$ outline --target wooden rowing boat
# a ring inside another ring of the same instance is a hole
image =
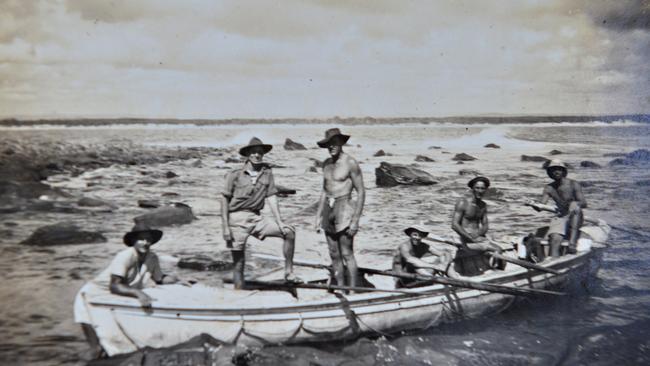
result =
[[[397,293],[383,292],[370,292],[346,295],[315,289],[296,288],[297,298],[285,291],[236,290],[203,286],[198,284],[193,286],[167,285],[144,290],[154,299],[152,309],[145,311],[135,299],[113,295],[109,293],[88,295],[83,288],[77,296],[77,304],[83,306],[102,347],[109,356],[136,351],[148,347],[167,347],[181,343],[203,333],[225,343],[253,346],[272,344],[289,344],[351,339],[364,335],[386,334],[406,330],[428,328],[440,323],[476,317],[506,310],[518,296],[439,284],[434,284]],[[591,248],[571,255],[550,259],[541,263],[544,267],[555,270],[557,274],[539,271],[510,264],[502,271],[494,271],[470,279],[479,283],[505,285],[522,288],[548,289],[564,285],[571,277],[584,276],[598,250]],[[604,242],[609,231],[606,226],[591,229],[595,241]]]

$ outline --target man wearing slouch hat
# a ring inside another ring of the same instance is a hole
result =
[[[233,282],[236,289],[242,289],[245,285],[244,277],[245,255],[246,242],[250,235],[262,240],[267,237],[278,237],[284,239],[283,252],[285,259],[285,280],[292,282],[301,282],[293,273],[293,259],[295,243],[295,229],[291,226],[285,224],[281,217],[276,196],[277,190],[271,168],[263,162],[263,156],[272,149],[272,145],[264,144],[260,139],[253,137],[248,144],[239,150],[240,155],[245,156],[246,160],[243,167],[229,172],[226,176],[225,186],[221,193],[221,209],[223,237],[231,251],[234,263],[233,276]],[[273,217],[262,216],[261,211],[265,205],[265,201],[269,204]]]
[[[318,146],[322,148],[327,148],[330,156],[323,164],[323,189],[318,206],[315,221],[315,227],[316,231],[324,230],[334,271],[334,276],[338,285],[356,287],[359,281],[357,266],[353,250],[353,240],[359,228],[359,222],[365,199],[365,190],[361,170],[357,161],[352,157],[343,151],[343,146],[351,136],[343,134],[338,128],[333,128],[326,131],[324,139],[317,142]],[[352,199],[352,190],[358,192],[356,201]]]

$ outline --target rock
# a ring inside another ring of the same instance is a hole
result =
[[[491,148],[498,149],[501,147],[498,145],[493,143],[489,143],[484,146],[486,148]]]
[[[276,188],[278,191],[277,195],[280,197],[285,197],[289,195],[292,195],[296,193],[296,190],[279,185],[276,184]]]
[[[156,200],[138,200],[137,202],[139,207],[144,208],[148,208],[146,209],[152,208],[156,208],[160,207],[160,202]]]
[[[626,154],[623,158],[613,159],[615,160],[610,161],[609,166],[621,165],[632,165],[645,164],[650,163],[650,151],[645,149],[640,149],[630,153]]]
[[[318,173],[318,171],[317,167],[313,166],[311,166],[306,169],[306,172],[309,172]]]
[[[474,176],[478,176],[482,175],[479,171],[470,169],[463,169],[459,170],[459,175],[463,176],[467,175]]]
[[[179,176],[175,173],[171,171],[167,171],[165,174],[165,177],[169,179],[174,178]]]
[[[136,182],[136,184],[142,185],[146,185],[150,186],[152,185],[156,185],[156,181],[150,180],[144,179],[146,180],[141,180]]]
[[[57,223],[58,224],[44,226],[39,228],[28,238],[21,242],[21,244],[39,246],[65,245],[74,244],[79,244],[102,243],[108,240],[99,232],[84,231],[72,223],[67,222]]]
[[[240,159],[236,157],[229,157],[225,159],[225,163],[240,163],[242,162],[241,159]]]
[[[549,155],[555,155],[564,154],[561,151],[557,150],[553,149],[555,150],[551,150],[549,153]]]
[[[322,168],[323,166],[323,161],[313,158],[308,158],[313,162],[313,166],[317,167],[318,168]]]
[[[474,157],[464,153],[459,153],[461,154],[456,154],[452,160],[455,161],[469,161],[478,160]]]
[[[233,266],[233,262],[218,260],[214,260],[208,256],[200,255],[186,258],[181,258],[177,265],[180,268],[190,269],[202,271],[223,271],[232,270]]]
[[[417,155],[415,159],[416,162],[435,162],[435,160],[423,155]]]
[[[372,155],[375,157],[392,156],[392,154],[388,153],[387,153],[382,149],[381,149],[374,154]]]
[[[404,165],[396,164],[390,164],[386,162],[381,162],[379,167],[375,168],[376,184],[379,187],[392,187],[398,185],[432,185],[437,183],[431,175],[425,171]]]
[[[465,163],[462,161],[457,161],[456,165],[457,164],[458,165],[462,165]]]
[[[584,168],[601,168],[601,165],[591,161],[581,161],[580,166]]]
[[[650,186],[650,180],[642,180],[640,181],[636,181],[635,184],[637,186],[646,187]]]
[[[203,163],[201,159],[198,159],[189,165],[192,167],[198,168],[203,167]]]
[[[550,159],[547,158],[542,156],[535,156],[521,155],[521,161],[528,162],[550,162]]]
[[[176,197],[181,196],[177,193],[175,192],[163,192],[161,195],[161,196],[166,197]]]
[[[63,193],[59,190],[41,182],[21,181],[6,181],[0,180],[0,197],[12,197],[30,199],[36,199],[41,196],[45,195],[50,196],[63,196]]]
[[[86,207],[98,207],[105,206],[113,208],[116,208],[116,206],[112,204],[102,200],[90,197],[83,197],[77,201],[77,205],[79,206]]]
[[[284,145],[284,149],[287,150],[307,150],[307,148],[302,144],[296,142],[288,138],[286,138]]]
[[[441,147],[439,146],[429,146],[428,149],[441,149]]]
[[[192,222],[196,218],[193,214],[190,206],[180,203],[175,203],[171,205],[157,208],[152,211],[136,217],[133,220],[137,223],[143,223],[152,228],[160,228],[166,226],[187,224]]]

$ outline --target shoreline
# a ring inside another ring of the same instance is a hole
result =
[[[642,124],[650,123],[650,114],[619,114],[615,115],[548,115],[532,116],[528,115],[518,116],[468,116],[446,117],[400,117],[392,118],[388,117],[376,118],[372,117],[328,118],[277,118],[267,119],[245,118],[223,119],[185,119],[155,118],[73,118],[31,119],[9,118],[0,120],[0,127],[62,126],[77,126],[81,127],[127,125],[168,125],[177,126],[182,125],[205,126],[263,125],[268,124],[317,125],[329,125],[333,124],[346,125],[378,125],[407,124],[480,125],[542,124],[603,123],[608,124],[633,122]]]

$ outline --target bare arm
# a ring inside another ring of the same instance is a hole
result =
[[[229,212],[228,210],[230,198],[223,195],[221,197],[221,211],[222,225],[223,237],[229,246],[232,239],[232,234],[231,230],[229,226]]]
[[[481,222],[480,228],[478,234],[478,236],[485,236],[489,228],[488,218],[487,211],[487,207],[486,207],[482,217]]]
[[[407,243],[402,243],[399,248],[400,254],[404,260],[412,265],[417,268],[434,269],[438,269],[431,264],[416,257],[411,254],[409,249],[410,245]]]
[[[548,186],[545,186],[543,190],[542,195],[539,202],[541,204],[547,204],[548,201],[551,197],[548,191]]]
[[[326,199],[326,196],[324,188],[320,196],[316,212],[314,227],[315,231],[319,232],[322,222],[322,214],[324,207]]]
[[[350,158],[350,176],[354,188],[357,192],[357,201],[356,205],[348,231],[348,234],[352,236],[358,231],[359,223],[365,201],[365,187],[363,181],[362,173],[358,163],[354,159]]]
[[[110,292],[117,295],[126,296],[136,298],[140,301],[142,307],[147,308],[151,307],[151,303],[152,299],[145,293],[141,290],[133,288],[129,286],[125,283],[125,279],[123,277],[116,275],[111,275]]]
[[[473,242],[473,238],[462,226],[462,222],[466,208],[467,204],[467,200],[465,198],[461,198],[456,203],[452,221],[452,229],[457,233],[465,240],[469,242]]]
[[[582,190],[581,184],[578,182],[574,181],[575,196],[581,208],[587,208],[587,202]]]

